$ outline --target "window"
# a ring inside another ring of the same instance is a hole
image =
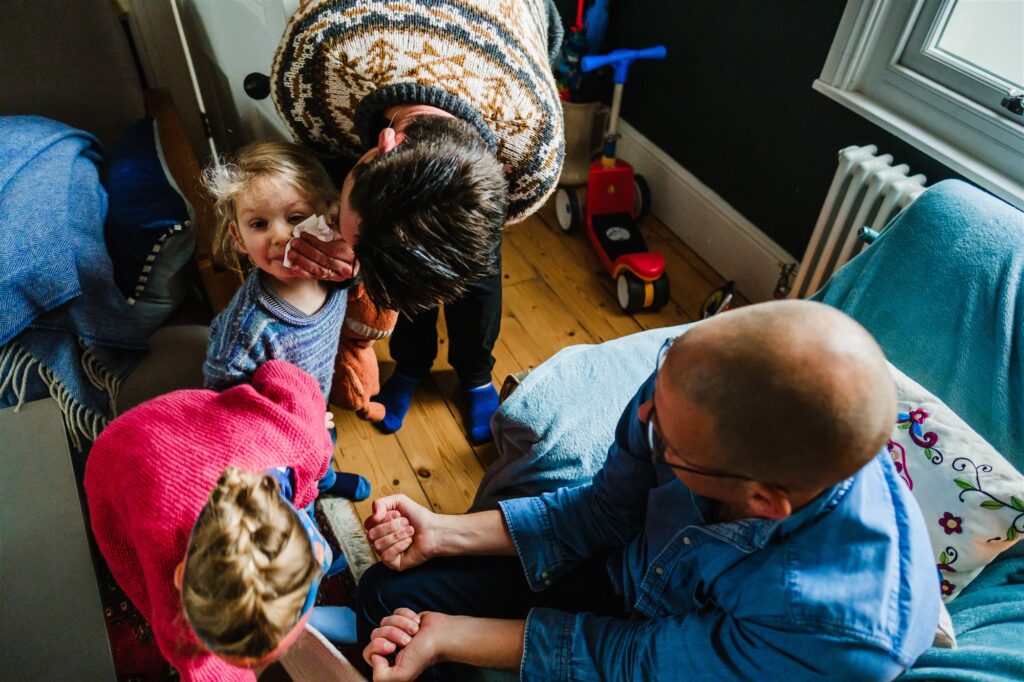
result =
[[[919,148],[1019,208],[1024,208],[1024,117],[1020,113],[1024,104],[1024,8],[1022,0],[849,0],[820,79],[813,84],[816,89]]]

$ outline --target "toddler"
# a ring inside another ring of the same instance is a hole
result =
[[[297,276],[284,264],[294,229],[311,217],[327,216],[329,224],[337,224],[337,191],[321,164],[311,152],[290,143],[260,142],[240,148],[232,162],[214,165],[204,172],[204,182],[214,198],[218,222],[214,242],[214,257],[242,272],[243,258],[253,267],[226,309],[214,319],[204,371],[205,386],[218,391],[249,381],[254,371],[267,360],[278,359],[293,363],[316,378],[326,402],[328,398],[347,300],[347,290],[335,283]],[[371,491],[367,479],[354,474],[338,474],[330,467],[318,487],[323,492],[356,500],[365,499]],[[329,411],[324,422],[335,437]]]
[[[335,642],[352,641],[355,615],[345,607],[313,606],[321,577],[346,568],[344,555],[334,557],[304,510],[313,502],[333,445],[323,426],[324,402],[315,378],[289,363],[271,359],[254,372],[251,382],[218,393],[207,390],[182,390],[163,394],[120,415],[99,435],[86,462],[84,485],[89,515],[97,546],[118,583],[151,626],[159,651],[180,672],[182,681],[256,682],[250,669],[265,664],[288,648],[307,622]]]

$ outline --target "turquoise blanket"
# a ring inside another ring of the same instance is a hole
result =
[[[892,363],[946,403],[1020,470],[1024,470],[1024,253],[1024,213],[961,181],[946,181],[931,187],[892,221],[872,246],[842,268],[814,298],[847,312],[876,336]]]
[[[844,310],[868,328],[884,348],[892,363],[940,398],[1019,469],[1024,470],[1024,256],[1024,213],[980,190],[960,181],[945,181],[930,188],[891,222],[875,243],[838,272],[814,298]],[[929,649],[902,680],[957,680],[983,682],[1024,679],[1024,543],[1020,543],[994,562],[949,605],[959,646],[956,650]]]

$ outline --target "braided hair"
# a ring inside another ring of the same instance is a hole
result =
[[[277,483],[270,475],[250,473],[229,466],[223,471],[192,533],[188,550],[181,593],[184,613],[192,629],[213,653],[242,657],[261,657],[274,650],[298,622],[309,588],[319,573],[319,563],[313,555],[306,532],[288,503],[280,497]]]

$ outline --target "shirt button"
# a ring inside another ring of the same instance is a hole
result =
[[[691,544],[691,540],[688,536],[684,536],[682,539],[684,545],[689,545]]]
[[[654,570],[655,573],[660,576],[664,573],[664,569],[660,566],[656,566]]]
[[[551,585],[549,584],[551,584],[550,580],[547,580],[547,579],[543,581],[543,583],[546,587]]]
[[[549,577],[549,573],[547,571],[543,571],[541,574],[541,577],[545,579]]]

